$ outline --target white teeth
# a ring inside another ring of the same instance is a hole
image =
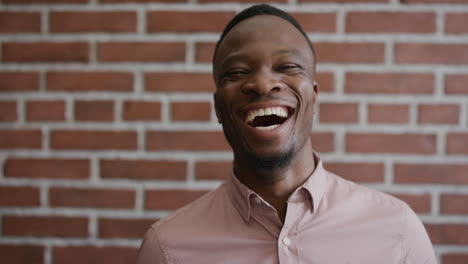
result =
[[[264,127],[255,127],[256,129],[265,130],[271,130],[279,126],[278,124],[274,124],[276,125],[272,125]]]
[[[269,115],[278,115],[276,116],[287,118],[288,116],[287,109],[284,107],[269,107],[267,108],[255,109],[248,112],[246,116],[246,120],[244,120],[248,123],[251,122],[256,118],[254,117]]]

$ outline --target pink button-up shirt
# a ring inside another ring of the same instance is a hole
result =
[[[320,160],[315,170],[305,183],[294,191],[288,200],[287,211],[284,225],[280,220],[275,209],[258,195],[240,182],[234,175],[220,187],[151,226],[140,249],[138,264],[158,264],[162,263],[179,264],[216,264],[220,263],[233,264],[273,264],[277,263],[314,264],[436,264],[436,258],[429,238],[421,222],[412,210],[404,202],[383,193],[375,191],[348,181],[325,170]]]

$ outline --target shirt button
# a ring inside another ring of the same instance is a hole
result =
[[[287,237],[284,237],[282,241],[285,246],[290,246],[291,244],[291,239]]]
[[[261,204],[261,200],[257,197],[256,196],[254,200],[256,204],[260,205]]]

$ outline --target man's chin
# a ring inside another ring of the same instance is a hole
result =
[[[257,170],[266,171],[271,171],[289,166],[291,163],[294,156],[294,147],[292,147],[288,150],[280,153],[271,154],[271,153],[266,154],[262,153],[254,153],[249,151],[245,151],[242,155],[242,159],[252,168]]]

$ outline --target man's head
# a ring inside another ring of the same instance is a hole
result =
[[[217,89],[214,97],[216,112],[228,141],[233,149],[236,161],[257,169],[268,170],[286,166],[291,163],[295,156],[308,142],[311,130],[313,114],[317,96],[317,86],[315,80],[315,64],[312,46],[306,35],[294,19],[279,9],[263,5],[249,8],[238,14],[227,26],[217,44],[213,60],[214,76]]]

